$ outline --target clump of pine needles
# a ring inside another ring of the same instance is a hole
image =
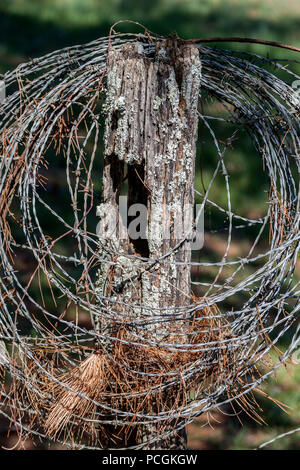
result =
[[[91,352],[85,359],[73,367],[57,363],[57,356],[46,351],[37,350],[38,361],[27,364],[27,383],[40,382],[38,395],[29,388],[23,396],[39,409],[39,414],[45,417],[39,422],[49,438],[56,440],[96,443],[102,447],[113,441],[116,446],[127,445],[132,433],[139,433],[143,426],[160,415],[168,413],[173,423],[180,418],[180,411],[187,403],[191,395],[198,399],[205,390],[214,388],[230,377],[232,381],[235,358],[234,338],[228,325],[216,315],[216,305],[198,313],[190,323],[187,335],[190,341],[189,348],[182,350],[175,347],[157,346],[143,342],[134,341],[131,330],[122,325],[115,329],[115,340],[111,342],[107,351],[99,347]],[[222,343],[222,339],[231,337],[232,341],[226,342],[214,352],[210,348],[200,347],[204,344]],[[161,434],[167,429],[169,423],[168,419],[163,419],[157,425]],[[113,420],[116,410],[120,410],[117,424],[113,426]],[[210,354],[209,368],[201,368],[201,362],[206,363]],[[45,370],[36,367],[36,362],[44,364]],[[200,365],[195,373],[195,361]],[[174,346],[176,343],[176,335],[174,335]]]

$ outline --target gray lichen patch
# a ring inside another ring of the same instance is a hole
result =
[[[153,110],[157,111],[162,103],[162,99],[158,96],[156,95],[153,100]]]

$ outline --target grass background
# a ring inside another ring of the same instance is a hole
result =
[[[0,0],[0,73],[16,67],[19,63],[63,47],[84,43],[101,36],[107,36],[111,25],[120,20],[127,19],[138,21],[154,32],[167,35],[177,33],[183,39],[210,36],[245,36],[288,43],[300,47],[300,0],[153,0],[149,1],[139,0]],[[286,414],[269,400],[260,400],[263,409],[261,413],[268,426],[260,426],[244,414],[239,415],[242,425],[237,418],[229,416],[232,410],[228,409],[202,418],[188,428],[189,448],[214,449],[251,449],[278,434],[300,426],[300,393],[299,389],[300,373],[299,367],[291,365],[287,368],[281,368],[276,375],[264,385],[264,390],[272,396],[292,407],[290,414]],[[263,192],[256,189],[264,185],[264,176],[261,171],[260,163],[247,157],[252,150],[249,141],[243,140],[231,153],[231,171],[234,177],[233,192],[233,202],[239,209],[240,214],[248,216],[259,216],[265,207]],[[296,53],[255,45],[233,45],[229,46],[282,58],[296,58]],[[300,449],[299,432],[273,443],[269,448],[280,449]],[[208,180],[210,176],[209,158],[213,153],[213,146],[206,147],[207,162],[203,167],[203,179]],[[119,25],[118,31],[136,31],[135,27],[128,25]],[[247,240],[236,240],[237,252]],[[222,199],[223,190],[220,184],[216,189]],[[200,179],[199,171],[196,176],[196,181]],[[214,249],[218,250],[218,245],[214,244]]]

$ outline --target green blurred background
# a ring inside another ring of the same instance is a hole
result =
[[[163,34],[169,34],[175,31],[184,38],[226,35],[238,35],[290,43],[299,47],[300,37],[299,29],[300,23],[300,4],[298,0],[181,0],[153,0],[149,1],[139,0],[0,0],[0,70],[13,66],[28,57],[35,57],[58,48],[83,43],[108,34],[110,26],[117,21],[127,19],[143,22],[150,30]],[[129,31],[133,28],[127,25],[119,28]],[[267,52],[261,47],[257,47],[262,52]],[[277,55],[283,53],[276,50]]]
[[[15,68],[18,64],[27,60],[67,46],[84,43],[102,36],[107,36],[111,25],[120,20],[128,19],[140,22],[153,32],[165,35],[176,34],[184,39],[191,38],[217,36],[245,36],[288,43],[300,47],[300,0],[193,0],[153,0],[149,1],[129,0],[0,0],[0,73]],[[299,390],[300,370],[295,366],[291,365],[286,368],[281,367],[275,376],[264,385],[264,390],[274,398],[292,407],[290,414],[285,413],[270,401],[258,397],[263,410],[261,414],[268,425],[262,427],[243,413],[239,415],[240,420],[230,416],[230,407],[224,413],[216,412],[204,417],[190,426],[188,431],[189,447],[203,449],[251,449],[278,434],[300,426],[300,395]],[[265,186],[265,178],[262,173],[260,163],[247,158],[247,153],[254,152],[246,138],[230,153],[231,171],[233,175],[233,203],[241,215],[256,217],[264,214],[265,204],[263,191],[256,190]],[[281,58],[298,58],[296,53],[255,45],[225,45],[228,47],[255,52]],[[300,449],[300,432],[273,443],[269,448],[280,449]],[[203,173],[204,185],[210,180],[212,165],[203,163]],[[243,253],[243,243],[247,245],[247,237],[251,237],[251,230],[245,238],[235,241],[237,254]],[[208,239],[211,245],[211,251],[222,252],[222,239],[217,243]],[[118,31],[137,31],[137,27],[127,24],[118,26]],[[210,161],[214,152],[212,145],[208,144],[205,153]],[[220,191],[219,202],[223,202],[222,189],[221,185],[215,189]],[[8,443],[2,434],[1,443]],[[200,180],[199,170],[195,179]]]

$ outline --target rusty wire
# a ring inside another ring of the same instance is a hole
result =
[[[219,260],[191,261],[191,270],[212,269],[213,281],[194,275],[192,284],[202,295],[192,297],[189,305],[176,306],[171,316],[163,309],[148,309],[141,305],[129,305],[100,291],[97,285],[96,271],[102,263],[118,266],[118,253],[100,244],[95,228],[91,229],[97,203],[94,187],[100,176],[94,171],[95,161],[101,158],[101,104],[105,91],[105,73],[108,47],[120,48],[128,41],[141,41],[145,55],[150,57],[159,38],[147,34],[141,35],[118,34],[81,46],[74,46],[31,61],[3,75],[8,97],[0,107],[0,209],[1,213],[0,252],[1,261],[0,298],[0,363],[7,381],[3,380],[1,414],[7,417],[23,439],[31,435],[63,442],[73,448],[102,448],[106,446],[107,425],[126,427],[130,439],[131,426],[156,425],[159,432],[153,441],[162,439],[202,414],[234,401],[259,421],[252,393],[300,346],[298,318],[300,286],[294,275],[299,249],[299,118],[300,104],[291,83],[299,78],[284,65],[256,55],[215,49],[198,45],[202,64],[201,93],[208,105],[199,113],[200,120],[216,150],[216,165],[207,188],[194,187],[206,211],[213,209],[223,217],[223,226],[215,230],[226,234],[225,251]],[[269,184],[265,217],[247,218],[232,207],[229,162],[227,158],[238,129],[252,136],[253,147],[250,158],[260,158]],[[60,163],[67,192],[57,197],[47,198],[49,167],[54,154]],[[229,255],[233,234],[249,227],[256,231],[247,254],[241,258]],[[158,344],[149,337],[147,325],[151,319],[158,331],[166,321],[170,323],[169,337]],[[218,174],[224,177],[225,207],[214,196],[213,185]],[[219,141],[216,128],[220,123],[236,127],[225,143]],[[140,260],[144,270],[170,262],[167,254],[161,259]],[[177,323],[188,321],[190,343],[181,343]],[[95,327],[100,318],[113,322],[114,331],[99,332]],[[276,360],[262,373],[258,367],[271,353],[276,355]],[[128,320],[128,307],[142,311],[137,321]],[[72,211],[72,217],[66,218],[61,206],[61,196]],[[83,312],[90,317],[90,327],[85,327],[79,320]],[[19,262],[23,255],[30,265],[25,275]],[[219,103],[225,114],[217,114],[209,102]],[[289,344],[282,353],[277,347],[284,337]],[[269,245],[261,242],[269,233]],[[153,409],[153,397],[156,397],[157,407]],[[112,346],[105,348],[108,338]]]

